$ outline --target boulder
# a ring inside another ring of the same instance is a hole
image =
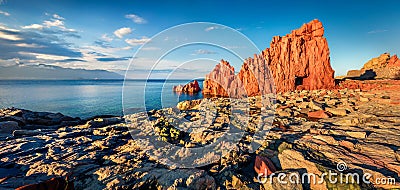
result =
[[[180,102],[177,104],[177,108],[180,110],[187,110],[194,109],[198,108],[198,107],[200,104],[202,100],[200,99],[198,100],[188,100]]]
[[[317,110],[319,111],[308,112],[308,117],[310,118],[321,119],[325,118],[329,118],[329,115],[323,110]]]
[[[0,122],[0,133],[5,133],[10,134],[15,130],[21,129],[21,128],[18,124],[18,122],[14,121],[2,121],[4,122]]]
[[[266,157],[257,155],[255,160],[254,169],[258,175],[268,176],[277,171],[275,167],[271,160]]]

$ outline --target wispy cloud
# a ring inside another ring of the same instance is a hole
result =
[[[132,29],[128,27],[124,27],[119,29],[118,29],[114,31],[114,35],[118,37],[118,38],[122,38],[127,35],[132,33]]]
[[[26,29],[33,29],[42,30],[43,29],[43,25],[37,24],[32,24],[30,25],[24,26],[21,28]]]
[[[145,37],[143,37],[139,39],[135,38],[129,39],[127,39],[124,41],[130,45],[135,46],[144,44],[148,42],[149,40],[150,42],[150,39],[144,36]]]
[[[64,20],[66,19],[57,14],[53,14],[53,16],[55,19]]]
[[[124,16],[126,17],[124,18],[131,19],[134,23],[139,24],[144,24],[148,22],[143,18],[137,15],[133,14],[129,14]]]
[[[217,54],[217,52],[212,51],[203,49],[199,49],[195,51],[192,55],[197,55],[212,54]]]
[[[144,47],[140,50],[151,51],[161,50],[161,48],[157,47]]]
[[[373,34],[386,32],[389,30],[384,30],[386,29],[382,30],[373,30],[366,33],[371,34]]]
[[[7,26],[0,26],[0,49],[3,51],[0,55],[0,59],[6,60],[18,58],[25,61],[28,60],[33,60],[49,58],[55,58],[51,56],[63,56],[62,59],[81,57],[82,55],[80,52],[73,48],[71,48],[71,44],[67,43],[59,33],[47,33],[39,32],[35,30],[18,30],[6,27]]]
[[[112,37],[107,35],[108,34],[103,34],[101,37],[101,39],[107,42],[109,42],[113,41],[113,38]]]
[[[218,29],[220,27],[214,26],[210,26],[212,27],[208,27],[204,30],[207,32],[211,31],[212,30]]]
[[[3,11],[0,10],[0,14],[6,16],[10,16],[10,13]],[[1,5],[1,1],[0,3]]]

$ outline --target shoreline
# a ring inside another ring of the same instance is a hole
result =
[[[45,126],[41,129],[34,128],[13,130],[18,132],[16,136],[0,140],[1,154],[0,169],[5,171],[0,178],[0,188],[11,189],[28,184],[47,183],[53,176],[65,180],[66,175],[77,189],[92,187],[98,189],[109,188],[166,188],[170,187],[199,188],[237,188],[241,187],[258,188],[303,189],[309,187],[316,189],[324,189],[328,187],[345,188],[365,188],[370,187],[399,188],[400,160],[399,144],[398,126],[400,115],[398,82],[394,82],[392,86],[379,85],[379,90],[362,90],[342,89],[288,92],[277,95],[278,104],[274,118],[278,122],[274,122],[272,127],[263,139],[261,146],[253,153],[247,150],[251,133],[246,132],[237,145],[227,154],[201,167],[186,169],[167,164],[153,151],[158,150],[170,151],[161,147],[148,146],[143,140],[140,144],[135,138],[140,136],[139,132],[134,139],[131,132],[136,126],[125,124],[120,117],[100,118],[61,127],[53,127]],[[348,167],[347,172],[359,172],[372,174],[371,180],[390,177],[396,180],[395,185],[369,184],[333,184],[325,179],[322,184],[289,184],[285,185],[277,183],[277,175],[268,177],[273,182],[264,184],[254,181],[257,174],[253,167],[263,161],[268,160],[276,169],[275,173],[300,174],[303,169],[309,172],[319,174],[329,170],[337,171],[336,164],[344,161]],[[150,123],[137,125],[143,132],[151,128],[154,134],[179,147],[203,147],[217,139],[225,132],[227,111],[224,107],[230,104],[222,98],[216,98],[216,105],[222,106],[212,124],[198,129],[198,133],[190,132],[182,134],[165,122],[166,113],[171,115],[172,108],[152,111]],[[189,120],[187,123],[195,123],[200,116],[195,103],[191,109],[175,112]],[[24,114],[16,110],[5,114],[3,109],[1,119],[8,117],[18,120]],[[36,120],[25,121],[36,123],[36,125],[50,116],[28,111],[27,115],[36,116]],[[294,116],[306,111],[322,118],[317,120],[310,120]],[[142,117],[147,117],[147,113],[130,115],[131,124],[139,124]],[[63,121],[61,114],[54,114],[49,117]],[[171,133],[164,134],[152,127],[157,125],[160,131],[164,128]],[[175,180],[186,182],[181,184],[174,184]],[[254,116],[261,113],[253,109]],[[172,136],[172,132],[180,135]],[[371,83],[364,87],[371,87]],[[66,116],[65,120],[72,120]],[[164,174],[170,177],[163,178]]]

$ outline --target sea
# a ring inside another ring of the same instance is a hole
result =
[[[85,119],[101,115],[113,115],[120,116],[146,110],[157,109],[176,106],[179,101],[187,100],[202,99],[202,93],[192,94],[181,94],[173,92],[172,87],[178,85],[187,83],[191,80],[166,80],[150,79],[148,80],[50,80],[0,80],[0,108],[5,108],[12,107],[26,109],[34,111],[53,112],[59,112],[65,115]],[[202,80],[200,80],[199,84],[202,89]]]

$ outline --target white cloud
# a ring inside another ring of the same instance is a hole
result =
[[[44,21],[43,25],[49,28],[50,27],[57,27],[64,26],[64,22],[60,20],[53,20],[51,21]]]
[[[9,16],[11,15],[7,12],[3,11],[0,10],[0,14],[4,15],[5,16]],[[0,2],[0,4],[1,4],[1,3]]]
[[[67,28],[64,23],[65,18],[64,18],[57,14],[53,14],[51,19],[50,20],[46,20],[41,24],[33,24],[25,26],[22,26],[23,29],[32,29],[41,30],[46,27],[47,28],[55,27],[67,32],[76,32],[76,30],[74,29]],[[44,13],[48,16],[50,15],[48,13]]]
[[[193,55],[197,55],[208,54],[216,54],[217,52],[212,51],[203,49],[199,49],[195,51]]]
[[[208,32],[209,31],[217,29],[217,27],[211,26],[213,27],[208,27],[204,30]]]
[[[108,34],[103,34],[101,37],[101,39],[107,42],[109,42],[113,41],[113,38],[107,35]]]
[[[225,29],[225,27],[215,26],[211,26],[204,29],[206,30],[204,31],[208,32],[212,30],[221,29]]]
[[[42,30],[43,29],[43,25],[37,24],[32,24],[30,25],[21,27],[24,29],[33,29]]]
[[[54,60],[64,60],[70,58],[66,56],[53,55],[47,54],[36,53],[26,52],[19,52],[19,54],[26,55],[31,55],[36,57],[36,59]]]
[[[23,43],[19,43],[14,45],[18,47],[33,48],[39,48],[44,46],[40,46],[36,44],[31,44]]]
[[[64,20],[66,19],[57,14],[53,14],[53,18],[60,20]]]
[[[0,38],[2,38],[7,40],[18,41],[16,40],[21,40],[23,39],[17,36],[12,34],[8,34],[0,31]]]
[[[119,29],[115,31],[114,30],[114,35],[118,37],[119,38],[123,38],[124,36],[132,33],[132,29],[128,27],[124,27]]]
[[[125,18],[131,19],[134,23],[139,24],[143,24],[148,22],[143,18],[137,15],[133,14],[127,14],[129,15],[125,15]]]
[[[373,34],[386,32],[389,30],[371,30],[373,31],[369,31],[368,34]]]
[[[134,38],[130,39],[126,39],[125,42],[133,46],[141,45],[146,43],[146,42],[150,41],[150,39],[144,36],[145,37],[143,37],[139,39]]]

